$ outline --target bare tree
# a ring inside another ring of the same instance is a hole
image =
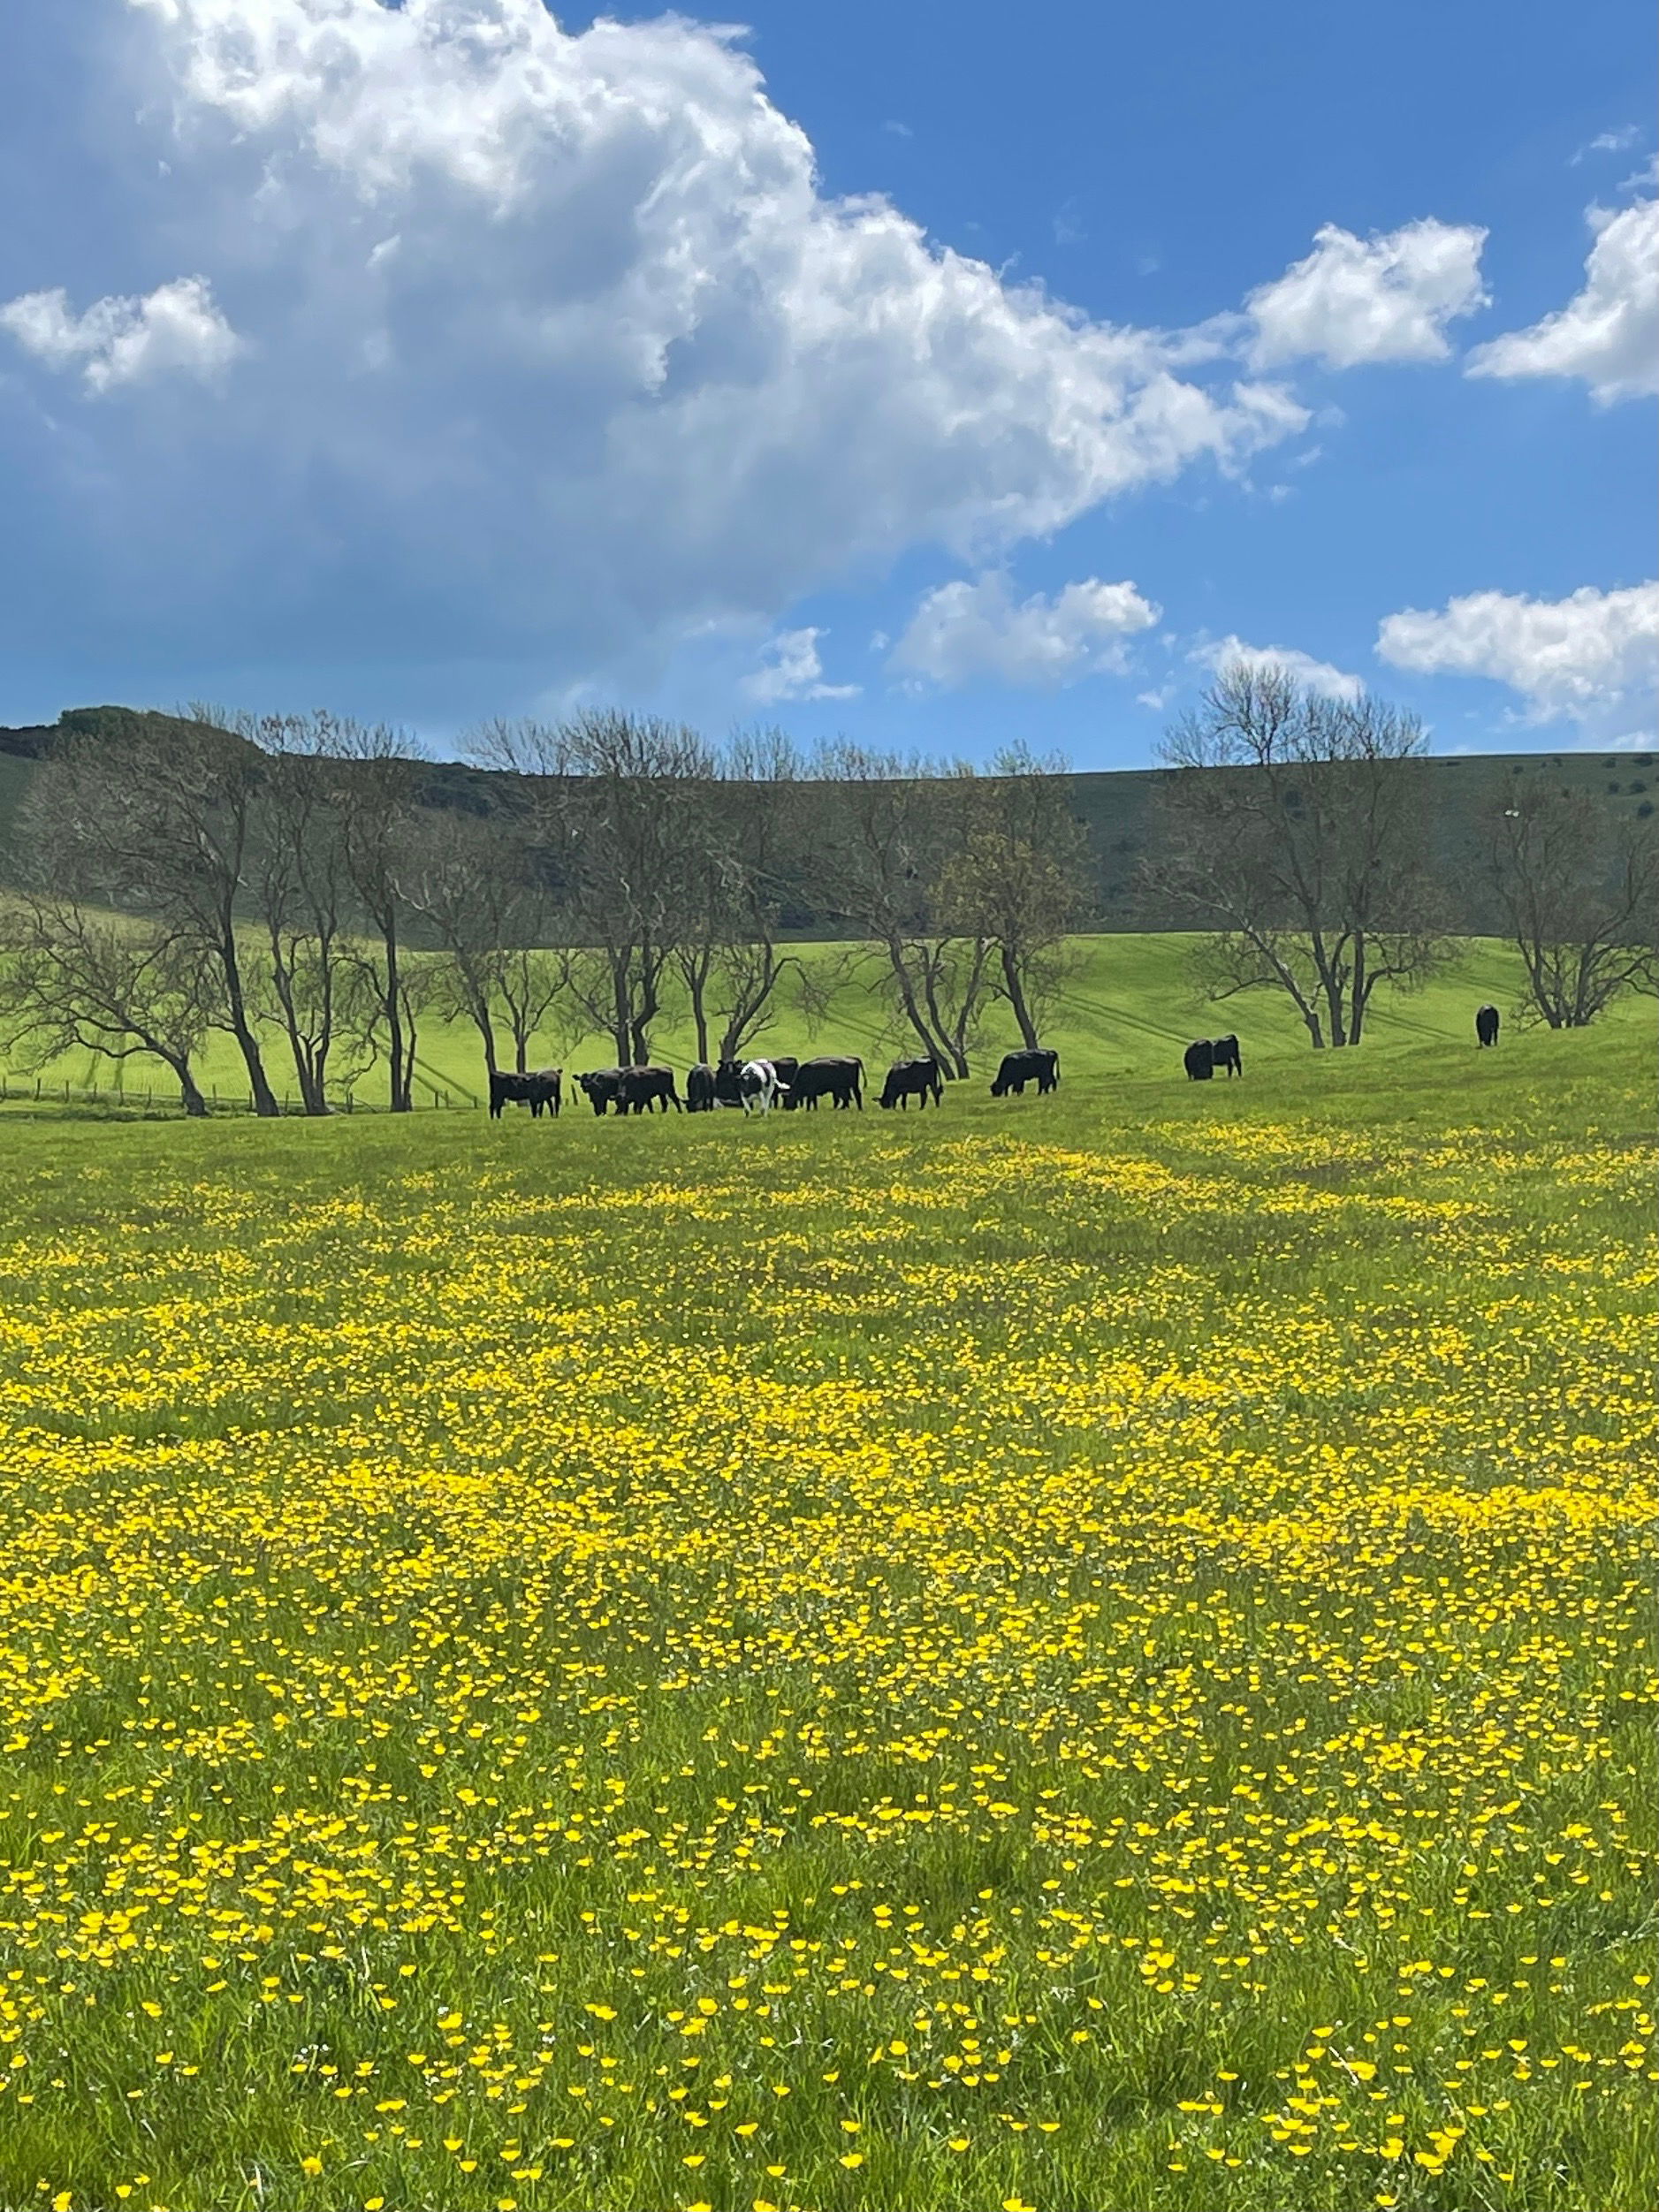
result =
[[[710,794],[717,764],[704,740],[686,726],[605,709],[583,713],[558,727],[529,723],[490,725],[473,742],[475,757],[515,775],[518,803],[530,823],[564,906],[571,942],[582,951],[571,961],[570,992],[594,1027],[610,1032],[620,1063],[649,1059],[651,1030],[661,1013],[672,962],[709,903],[707,880],[715,840]]]
[[[265,986],[263,1019],[281,1032],[289,1048],[303,1110],[311,1116],[328,1114],[331,1069],[342,1038],[361,1034],[362,1024],[350,1001],[363,985],[351,940],[354,900],[339,793],[339,769],[331,755],[336,726],[329,716],[237,718],[236,730],[263,749],[267,761],[257,794],[249,888],[263,940],[261,966]],[[346,1071],[347,1082],[362,1071],[354,1066]]]
[[[25,840],[56,888],[72,898],[127,909],[156,923],[164,939],[198,949],[217,968],[216,1020],[233,1036],[245,1065],[255,1111],[266,1116],[280,1111],[264,1065],[240,934],[255,853],[255,812],[266,764],[258,748],[207,708],[193,707],[186,718],[161,730],[135,718],[117,735],[72,738],[50,756],[34,779],[26,803]]]
[[[543,943],[554,924],[552,901],[539,874],[537,861],[518,823],[505,816],[478,817],[448,813],[430,815],[414,835],[403,887],[409,904],[427,922],[442,948],[434,976],[435,1004],[470,1020],[479,1035],[489,1075],[497,1074],[500,1064],[498,1030],[506,1030],[516,1071],[526,1071],[530,1040],[545,1024],[569,977],[567,948],[547,949]]]
[[[1522,1015],[1556,1029],[1585,1027],[1616,997],[1628,991],[1653,992],[1658,977],[1654,935],[1659,915],[1659,844],[1643,825],[1610,832],[1605,817],[1585,794],[1556,790],[1530,778],[1493,812],[1487,826],[1488,866],[1508,933],[1522,958],[1527,980]]]
[[[71,1050],[90,1051],[119,1065],[138,1055],[159,1059],[178,1082],[186,1114],[204,1117],[209,1109],[190,1065],[217,1015],[214,967],[199,942],[163,924],[99,913],[71,901],[24,894],[0,914],[0,1026],[22,1065],[39,1069]]]
[[[1375,989],[1386,980],[1407,988],[1422,984],[1446,955],[1440,907],[1422,837],[1427,795],[1415,765],[1425,747],[1417,720],[1367,696],[1326,697],[1273,665],[1235,663],[1224,668],[1196,712],[1169,731],[1162,753],[1175,771],[1160,796],[1165,819],[1160,844],[1172,857],[1149,871],[1155,887],[1210,934],[1199,954],[1199,970],[1214,999],[1262,987],[1282,990],[1294,1002],[1315,1048],[1358,1043]]]
[[[963,788],[965,817],[962,843],[943,863],[938,889],[939,913],[945,925],[965,940],[987,942],[992,950],[992,992],[1008,1003],[1027,1047],[1039,1046],[1041,1016],[1052,1008],[1076,963],[1066,940],[1087,914],[1089,897],[1086,838],[1068,801],[1068,763],[1059,756],[1038,757],[1018,744],[996,755],[988,775]]]
[[[993,941],[978,916],[953,931],[941,907],[940,888],[948,863],[962,847],[970,809],[970,772],[873,752],[845,741],[823,749],[815,765],[832,788],[816,864],[821,896],[870,942],[897,1021],[952,1077],[965,1077],[990,990]]]
[[[717,763],[720,779],[698,825],[707,865],[688,875],[687,924],[673,963],[688,996],[700,1059],[739,1060],[774,1015],[781,987],[792,980],[803,1012],[811,1012],[814,987],[800,958],[780,940],[785,899],[799,894],[808,831],[798,754],[787,734],[774,727],[734,733]]]
[[[377,1002],[370,1029],[388,1064],[391,1111],[411,1111],[415,1047],[411,1026],[423,984],[407,970],[407,924],[409,912],[404,881],[411,863],[420,769],[407,740],[388,726],[316,717],[319,749],[332,762],[331,800],[338,820],[343,864],[360,921],[371,934],[373,942],[354,946],[354,968]]]

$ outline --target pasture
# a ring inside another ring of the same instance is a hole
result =
[[[1263,1060],[1300,1063],[1309,1052],[1306,1034],[1289,1001],[1278,993],[1256,992],[1219,1005],[1206,1000],[1192,981],[1189,937],[1171,933],[1087,936],[1073,940],[1073,969],[1044,1029],[1045,1040],[1060,1049],[1066,1075],[1118,1081],[1177,1071],[1188,1039],[1236,1028],[1243,1030],[1252,1066]],[[813,1030],[801,1019],[792,984],[781,989],[775,1017],[750,1049],[756,1053],[857,1053],[873,1073],[876,1091],[888,1059],[920,1050],[912,1034],[895,1030],[879,986],[879,961],[847,945],[818,944],[791,948],[825,987],[825,1011]],[[1497,1000],[1507,1014],[1521,991],[1522,973],[1513,948],[1493,940],[1470,939],[1427,988],[1416,992],[1378,992],[1367,1050],[1394,1051],[1439,1040],[1460,1050],[1471,1039],[1473,1007],[1483,1000]],[[415,1086],[417,1106],[474,1106],[487,1095],[477,1033],[464,1021],[425,1014],[421,1021]],[[140,1112],[148,1093],[157,1111],[177,1106],[177,1090],[158,1061],[134,1060],[124,1071],[88,1053],[59,1058],[46,1072],[49,1085],[97,1091],[103,1113],[118,1084]],[[247,1076],[231,1038],[210,1036],[197,1075],[226,1105],[247,1104]],[[575,1040],[546,1033],[536,1039],[531,1065],[562,1064],[573,1070],[615,1064],[609,1037],[591,1035]],[[652,1057],[682,1070],[696,1057],[695,1034],[682,1006],[671,1000],[652,1032]],[[976,1065],[989,1080],[1000,1052],[1020,1042],[1004,1007],[992,1007]],[[293,1097],[293,1076],[274,1026],[265,1044],[267,1068],[278,1093]],[[374,1067],[354,1086],[358,1106],[384,1106],[384,1068]],[[1626,1004],[1609,1017],[1626,1024],[1641,1018]],[[27,1092],[32,1084],[14,1068],[13,1093]]]
[[[1244,1009],[1244,1082],[1186,1085],[1178,1045],[1235,1020],[1140,994],[1049,1099],[952,1086],[940,1114],[488,1121],[481,1113],[271,1124],[5,1121],[0,1236],[0,2201],[17,2206],[610,2211],[911,2212],[1636,2212],[1653,2200],[1652,1114],[1645,1024],[1473,1047],[1474,975],[1354,1054],[1294,1053]]]

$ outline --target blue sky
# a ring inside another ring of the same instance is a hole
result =
[[[0,465],[6,483],[0,721],[99,699],[336,710],[400,721],[445,750],[472,722],[604,698],[687,717],[715,734],[745,719],[977,757],[1016,736],[1090,766],[1138,765],[1227,651],[1278,652],[1328,689],[1367,682],[1422,711],[1440,750],[1647,743],[1659,633],[1650,499],[1659,313],[1650,11],[1631,4],[1229,7],[755,5],[736,36],[689,17],[552,15],[521,0],[64,0],[11,27],[0,141]]]

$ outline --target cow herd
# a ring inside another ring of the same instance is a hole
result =
[[[709,1112],[726,1106],[764,1114],[776,1108],[812,1111],[826,1098],[836,1109],[864,1109],[864,1063],[855,1055],[826,1055],[804,1060],[782,1055],[696,1065],[687,1074],[683,1100],[670,1068],[656,1065],[617,1067],[579,1074],[572,1079],[598,1117],[613,1110],[619,1117],[656,1111]],[[559,1068],[524,1072],[491,1071],[489,1080],[489,1115],[497,1120],[508,1103],[528,1104],[533,1117],[560,1112],[564,1075]],[[907,1110],[912,1098],[920,1110],[942,1105],[947,1074],[937,1059],[927,1057],[897,1060],[890,1068],[877,1102],[881,1108]],[[1056,1090],[1060,1078],[1058,1052],[1035,1046],[1005,1053],[989,1089],[993,1098],[1023,1094],[1030,1083],[1043,1095]],[[1189,1081],[1209,1081],[1218,1073],[1243,1077],[1239,1038],[1230,1035],[1191,1042],[1183,1055]],[[1474,1024],[1480,1047],[1495,1045],[1501,1026],[1498,1008],[1488,1004],[1478,1008]]]
[[[826,1098],[837,1109],[864,1110],[864,1067],[855,1055],[826,1055],[807,1060],[784,1056],[697,1064],[687,1072],[683,1098],[670,1068],[651,1064],[605,1068],[575,1075],[573,1083],[600,1118],[613,1111],[618,1117],[657,1111],[710,1112],[724,1106],[764,1114],[773,1109],[813,1111]],[[551,1068],[525,1072],[491,1071],[489,1080],[490,1118],[498,1120],[506,1104],[526,1104],[535,1118],[561,1111],[565,1071]],[[947,1074],[935,1058],[900,1060],[890,1068],[877,1102],[881,1108],[905,1110],[913,1098],[919,1108],[941,1106]],[[1052,1091],[1059,1083],[1059,1054],[1041,1048],[1005,1053],[990,1091],[994,1098],[1023,1093],[1030,1082],[1042,1093]]]

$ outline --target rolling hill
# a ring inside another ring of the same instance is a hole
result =
[[[1434,855],[1454,899],[1454,924],[1461,934],[1492,935],[1498,921],[1480,879],[1480,822],[1503,793],[1524,779],[1541,779],[1586,793],[1606,808],[1610,823],[1651,815],[1659,798],[1654,754],[1558,752],[1430,757],[1428,820]],[[1138,881],[1142,862],[1158,859],[1159,822],[1154,797],[1167,770],[1131,770],[1072,774],[1066,779],[1072,809],[1085,829],[1096,893],[1095,929],[1109,933],[1166,930],[1179,925],[1182,917],[1159,908]],[[67,711],[57,725],[0,728],[0,882],[15,868],[17,814],[40,764],[62,734],[114,736],[136,711],[118,706]],[[424,764],[422,798],[427,806],[489,812],[499,801],[500,774],[453,761]],[[803,909],[798,917],[799,935],[821,938],[836,934],[833,917]],[[146,721],[164,725],[173,718],[145,714]]]

